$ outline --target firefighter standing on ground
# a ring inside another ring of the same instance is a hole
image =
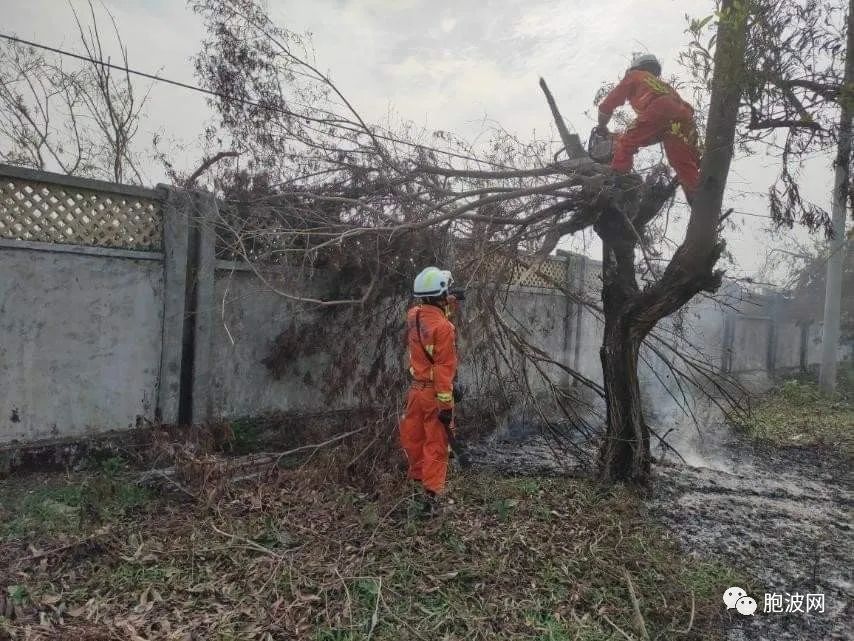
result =
[[[453,416],[454,404],[453,387],[457,366],[457,358],[454,326],[449,320],[456,303],[450,292],[452,281],[451,272],[428,266],[414,280],[413,295],[418,301],[407,313],[407,343],[412,381],[408,394],[405,414],[400,426],[401,443],[407,455],[409,478],[420,482],[431,499],[444,492],[449,456],[449,434],[453,435]]]
[[[634,156],[640,148],[661,142],[669,162],[675,171],[689,201],[699,187],[699,154],[693,108],[669,85],[660,79],[661,66],[656,57],[650,54],[637,55],[622,81],[606,96],[599,106],[599,128],[605,132],[615,109],[629,101],[637,116],[636,121],[617,139],[611,166],[616,172],[627,174],[632,169]]]

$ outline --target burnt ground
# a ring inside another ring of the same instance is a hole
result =
[[[755,578],[753,585],[742,585],[759,604],[754,617],[741,616],[734,611],[725,614],[721,638],[730,641],[817,641],[827,639],[854,639],[854,576],[854,536],[852,532],[852,480],[849,463],[835,454],[815,448],[779,448],[759,446],[724,427],[717,428],[717,436],[685,457],[692,464],[668,462],[657,465],[655,491],[647,503],[651,515],[673,533],[686,553],[709,560],[715,560]],[[469,455],[474,464],[494,468],[513,474],[584,473],[575,466],[560,463],[568,458],[554,451],[542,436],[500,438],[470,446]],[[764,613],[764,594],[824,593],[826,612],[805,614]]]

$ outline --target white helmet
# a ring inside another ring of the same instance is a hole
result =
[[[413,288],[413,295],[416,297],[435,297],[447,294],[453,283],[453,279],[450,271],[445,270],[441,270],[434,266],[430,266],[421,271],[415,278]]]
[[[635,54],[630,67],[630,70],[649,65],[653,65],[658,68],[660,74],[661,64],[655,55],[647,53]]]

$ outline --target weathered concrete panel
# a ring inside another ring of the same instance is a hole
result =
[[[685,310],[684,315],[684,328],[688,344],[685,348],[688,354],[707,363],[715,370],[720,369],[722,363],[724,347],[724,321],[726,313],[721,305],[712,300],[703,298],[695,298]]]
[[[810,323],[807,334],[807,347],[806,351],[807,357],[807,365],[815,365],[820,364],[821,360],[822,344],[822,333],[823,323],[820,321]]]
[[[604,324],[599,313],[585,305],[574,302],[571,307],[571,326],[569,350],[571,358],[567,361],[571,367],[587,378],[600,383],[603,379],[601,369],[600,350],[604,334]],[[568,255],[570,263],[569,275],[571,291],[596,307],[601,307],[601,262],[576,254]]]
[[[327,408],[316,378],[324,369],[326,361],[323,354],[301,359],[297,373],[279,380],[273,379],[262,361],[270,353],[270,349],[279,333],[294,322],[306,321],[299,305],[278,294],[262,283],[253,273],[242,270],[233,271],[217,270],[214,286],[214,299],[208,316],[212,319],[208,382],[209,392],[205,401],[210,416],[229,418],[275,411],[319,411]],[[279,288],[290,289],[283,279],[270,275],[271,281]]]
[[[794,323],[779,323],[777,327],[777,332],[775,356],[775,369],[787,369],[798,368],[800,365],[800,356],[801,328]]]
[[[586,377],[600,383],[603,382],[600,351],[604,335],[604,322],[593,312],[586,308],[581,310],[581,323],[579,328],[578,337],[579,344],[577,352],[577,359],[575,363],[575,369]]]
[[[519,289],[508,293],[505,315],[508,325],[533,346],[542,350],[550,359],[566,363],[567,349],[566,323],[567,311],[566,298],[554,290],[540,289]],[[541,368],[553,381],[560,381],[565,377],[560,367],[552,364],[542,363]],[[535,385],[539,384],[541,377],[530,363],[528,369],[529,380]]]
[[[107,250],[91,250],[90,254],[5,248],[0,249],[0,442],[78,435],[134,427],[141,419],[154,420],[160,363],[163,305],[163,270],[161,261],[118,257]]]
[[[735,323],[732,353],[732,372],[744,372],[765,369],[767,358],[767,352],[770,329],[770,320],[759,318],[737,317]]]

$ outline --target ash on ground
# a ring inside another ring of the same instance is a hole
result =
[[[848,462],[820,449],[759,447],[720,423],[706,430],[706,438],[689,445],[685,462],[659,451],[660,462],[655,468],[655,491],[648,503],[651,515],[673,532],[687,553],[708,559],[715,559],[756,578],[754,598],[759,608],[754,616],[741,616],[733,610],[726,613],[721,638],[727,641],[808,641],[853,639],[854,623],[852,561],[854,557],[854,538],[852,534],[852,479]],[[469,459],[476,465],[518,475],[585,474],[595,458],[595,443],[574,443],[564,450],[533,430],[511,432],[503,431],[489,440],[468,446]],[[825,613],[764,613],[765,594],[824,594]]]

